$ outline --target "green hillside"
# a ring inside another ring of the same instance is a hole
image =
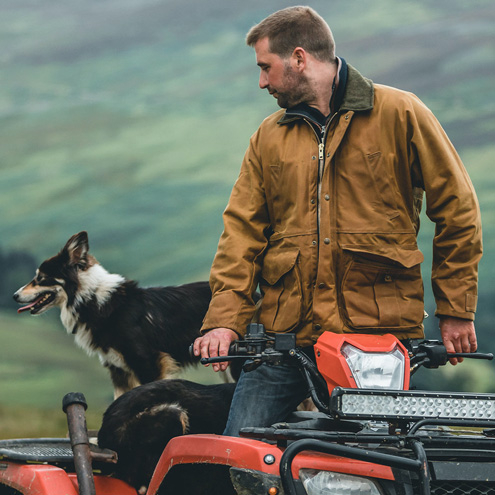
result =
[[[252,50],[244,46],[243,36],[252,23],[286,2],[276,2],[268,7],[262,2],[241,3],[221,0],[212,5],[188,0],[180,10],[175,2],[104,2],[58,2],[47,0],[37,5],[27,0],[1,0],[0,38],[5,46],[0,97],[1,181],[0,207],[2,211],[0,247],[6,250],[29,250],[40,260],[57,250],[69,236],[81,229],[88,230],[95,254],[110,268],[151,285],[206,278],[221,229],[221,215],[250,135],[263,117],[276,109],[273,99],[257,88],[257,71]],[[312,2],[334,27],[339,54],[376,81],[414,91],[434,109],[462,154],[481,194],[485,188],[495,122],[494,6],[492,2],[422,1],[411,4],[386,0],[369,1]]]
[[[89,405],[87,416],[88,427],[94,429],[99,427],[103,412],[113,399],[113,390],[108,372],[100,365],[97,356],[89,357],[74,345],[72,336],[66,335],[56,314],[40,317],[20,316],[0,313],[0,334],[1,350],[0,373],[0,439],[14,436],[65,436],[67,427],[66,417],[62,411],[62,397],[69,392],[83,392]],[[217,383],[221,381],[220,377],[209,369],[199,368],[187,368],[179,377],[204,383]]]
[[[222,227],[221,216],[249,139],[261,120],[277,108],[272,98],[257,87],[258,75],[252,50],[244,45],[244,36],[250,26],[274,10],[298,2],[221,0],[206,3],[199,0],[113,0],[59,1],[0,0],[0,41],[2,45],[0,85],[0,254],[24,252],[40,261],[58,251],[72,234],[87,229],[92,252],[106,268],[149,285],[167,285],[207,278]],[[412,2],[388,0],[322,0],[306,2],[328,19],[337,40],[337,53],[374,81],[413,91],[432,108],[461,154],[478,192],[483,215],[485,253],[480,276],[480,303],[477,327],[483,350],[489,350],[494,307],[495,244],[495,176],[492,167],[495,151],[495,7],[493,0],[419,0]],[[75,386],[88,395],[97,408],[103,408],[112,395],[108,379],[95,358],[88,358],[73,345],[54,315],[33,319],[5,307],[0,314],[0,420],[7,416],[4,407],[50,407]],[[27,281],[25,272],[3,278],[1,301]],[[427,276],[431,233],[426,221],[421,240]],[[426,324],[429,336],[435,337],[436,319],[430,316]],[[431,315],[435,308],[429,296],[426,309]]]

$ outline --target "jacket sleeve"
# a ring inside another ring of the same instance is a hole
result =
[[[471,181],[455,149],[435,117],[420,101],[416,100],[410,123],[410,152],[413,170],[417,171],[426,194],[426,214],[435,224],[435,232],[433,241],[432,286],[436,302],[436,316],[451,316],[473,320],[477,301],[478,266],[482,253],[481,219],[478,201]]]
[[[270,225],[266,205],[261,162],[257,150],[259,131],[251,138],[250,145],[244,157],[239,176],[233,188],[229,202],[223,214],[224,228],[213,263],[210,275],[210,285],[212,289],[212,299],[200,333],[216,328],[223,327],[231,329],[244,336],[247,325],[251,320],[255,311],[253,295],[257,287],[263,254],[268,242],[265,233]]]

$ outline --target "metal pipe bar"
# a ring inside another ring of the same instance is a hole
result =
[[[291,444],[285,449],[280,462],[280,474],[284,492],[288,495],[297,495],[295,483],[292,474],[292,462],[296,455],[303,451],[310,450],[349,458],[411,471],[419,473],[423,468],[423,464],[422,460],[417,460],[353,447],[311,439],[302,439]],[[420,495],[429,495],[429,485],[427,490]]]

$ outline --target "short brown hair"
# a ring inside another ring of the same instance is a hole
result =
[[[299,46],[321,61],[335,62],[335,42],[331,31],[327,23],[315,10],[307,6],[295,6],[280,10],[272,14],[250,29],[246,38],[246,43],[250,46],[254,46],[259,40],[268,37],[270,50],[282,58],[290,57],[294,49]]]

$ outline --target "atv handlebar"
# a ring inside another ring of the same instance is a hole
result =
[[[448,353],[445,347],[441,341],[434,341],[426,340],[412,346],[410,353],[411,361],[411,372],[413,373],[421,366],[431,369],[435,369],[446,364],[451,358],[461,358],[480,359],[493,360],[493,353]]]
[[[295,334],[278,334],[268,335],[262,324],[249,324],[246,335],[244,340],[238,340],[231,344],[228,355],[205,358],[201,358],[201,364],[207,364],[216,363],[241,359],[248,360],[245,366],[245,370],[252,369],[265,362],[276,364],[296,350],[296,339]],[[417,342],[409,346],[409,353],[411,360],[412,373],[421,366],[432,369],[445,365],[452,358],[461,358],[493,360],[493,353],[448,353],[442,342],[437,340],[427,340]],[[193,344],[191,344],[190,352],[193,356]]]
[[[201,358],[201,364],[217,363],[241,359],[245,360],[243,370],[247,372],[254,370],[263,363],[267,363],[271,365],[277,365],[288,359],[292,359],[296,362],[308,385],[310,395],[318,409],[325,413],[329,414],[328,399],[328,387],[316,365],[301,349],[296,346],[296,334],[279,334],[267,335],[262,324],[249,324],[244,340],[237,340],[229,347],[229,355]],[[410,372],[411,376],[419,367],[436,368],[446,364],[450,358],[459,357],[493,360],[493,354],[471,353],[448,353],[442,342],[438,341],[407,341],[406,346],[410,360]],[[193,344],[189,351],[193,356]]]
[[[291,350],[296,348],[296,341],[295,334],[279,334],[269,335],[265,332],[264,325],[253,323],[248,325],[245,339],[240,339],[235,341],[230,345],[228,355],[205,358],[200,359],[201,364],[210,364],[241,359],[247,361],[243,367],[245,371],[253,369],[262,363],[267,362],[273,364],[279,364],[288,355]],[[189,354],[193,356],[193,349],[194,343],[189,346]]]

